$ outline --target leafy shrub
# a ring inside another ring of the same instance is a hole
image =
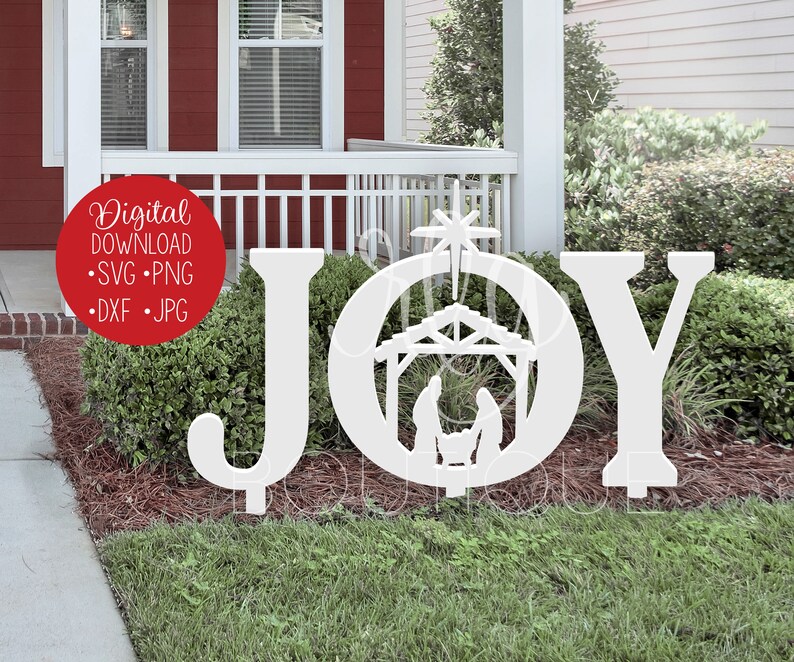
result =
[[[264,302],[239,291],[223,294],[207,317],[186,335],[164,344],[145,347],[119,345],[91,333],[83,350],[83,371],[87,386],[84,411],[102,423],[101,441],[112,443],[126,459],[136,465],[145,460],[187,462],[187,432],[193,418],[209,411],[221,417],[225,426],[227,458],[238,466],[246,467],[255,462],[262,450],[264,422],[265,352]],[[317,445],[323,440],[319,432],[332,423],[332,414],[326,376],[327,360],[321,337],[313,329],[310,333],[310,412],[311,444]]]
[[[358,256],[326,256],[323,266],[310,283],[309,295],[310,325],[322,339],[326,352],[330,344],[330,339],[339,316],[351,297],[374,273],[372,268]],[[428,281],[413,286],[386,316],[382,332],[384,336],[390,336],[400,331],[407,325],[417,323],[438,306],[437,294]],[[261,278],[250,265],[246,264],[233,291],[253,298],[264,306],[265,287]]]
[[[263,281],[248,264],[229,293],[223,293],[209,315],[188,334],[165,344],[147,347],[120,345],[91,334],[83,351],[83,372],[88,386],[84,410],[102,423],[101,441],[112,442],[129,462],[187,461],[187,431],[194,418],[204,412],[217,413],[225,423],[227,458],[241,467],[251,466],[261,454],[265,421],[264,402],[265,374],[265,290]],[[307,448],[314,449],[348,445],[331,405],[327,381],[327,354],[333,327],[351,295],[374,273],[359,257],[329,257],[310,285],[310,416]],[[426,316],[427,305],[434,309],[434,294],[423,283],[412,287],[405,311],[399,302],[388,314],[383,333],[390,335],[401,330],[404,323],[416,323]]]
[[[113,443],[133,464],[148,461],[187,462],[186,435],[193,418],[207,411],[218,414],[225,423],[228,458],[240,467],[250,466],[261,454],[264,425],[265,328],[263,283],[249,266],[231,292],[223,294],[209,315],[187,335],[156,347],[124,346],[90,335],[83,351],[83,370],[87,385],[85,411],[102,423],[101,441]],[[698,286],[676,349],[687,357],[674,363],[665,384],[665,422],[682,431],[709,424],[725,412],[737,421],[745,438],[756,439],[762,432],[784,441],[794,440],[794,283],[736,275],[711,276]],[[311,284],[309,449],[350,447],[331,406],[327,383],[327,354],[330,331],[351,294],[373,273],[359,258],[329,258]],[[576,426],[600,428],[612,425],[616,395],[614,382],[580,291],[551,256],[514,255],[550,282],[567,299],[582,334],[585,351],[585,388]],[[510,395],[503,369],[487,362],[471,361],[442,375],[453,418],[465,420],[475,412],[464,396],[485,384],[500,401]],[[482,278],[472,277],[462,282],[462,303],[526,334],[526,325],[516,303],[500,288],[490,288]],[[413,287],[405,313],[398,303],[387,316],[383,333],[391,335],[427,316],[427,305],[435,309],[452,302],[448,283],[428,293],[422,284]],[[636,295],[638,308],[654,341],[668,308],[676,284],[662,283]],[[420,360],[404,374],[405,401],[411,404],[437,368]],[[404,420],[411,414],[406,408],[401,414]]]
[[[657,162],[675,161],[722,151],[735,153],[740,156],[750,156],[751,144],[765,132],[765,123],[757,123],[749,127],[739,124],[732,115],[720,114],[701,119],[668,110],[642,108],[630,115],[607,109],[590,120],[577,125],[568,122],[565,138],[565,191],[567,247],[571,250],[592,250],[601,251],[618,250],[621,238],[621,211],[627,190],[640,180],[645,164]]]
[[[779,151],[743,158],[727,155],[714,155],[677,163],[655,165],[646,169],[641,183],[626,195],[623,217],[626,227],[621,245],[622,249],[646,251],[645,279],[657,282],[670,278],[665,263],[667,251],[704,250],[715,252],[717,271],[739,269],[767,277],[794,278],[794,152]]]
[[[431,19],[431,25],[437,34],[438,51],[433,62],[433,70],[425,88],[428,100],[428,112],[423,116],[430,122],[430,130],[426,138],[427,142],[457,145],[477,144],[484,146],[498,137],[503,116],[503,39],[502,0],[448,0],[449,11]],[[565,25],[565,112],[568,119],[579,122],[610,105],[617,80],[612,71],[598,59],[605,46],[595,38],[595,24],[579,24]],[[572,9],[573,2],[566,0],[566,13]],[[539,62],[536,67],[546,66]]]
[[[733,274],[716,275],[712,274],[698,284],[677,344],[676,353],[688,352],[699,384],[723,386],[717,394],[713,392],[707,397],[729,400],[722,409],[738,423],[740,435],[749,440],[757,440],[762,432],[789,444],[794,438],[794,284]],[[677,283],[670,282],[653,286],[636,297],[638,308],[653,341],[657,338]],[[782,309],[775,303],[780,296],[789,302],[789,309]]]

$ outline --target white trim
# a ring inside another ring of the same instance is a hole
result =
[[[146,24],[147,28],[147,39],[143,42],[143,46],[146,50],[147,76],[147,144],[146,149],[156,149],[158,123],[156,115],[156,96],[158,62],[156,50],[156,8],[157,0],[147,0],[146,6],[147,14]]]
[[[384,2],[384,91],[385,95],[384,104],[384,136],[386,141],[404,141],[406,136],[405,110],[406,106],[405,40],[405,4],[402,0],[389,2]]]
[[[102,172],[106,175],[130,173],[141,174],[170,174],[259,175],[263,173],[284,175],[305,174],[309,172],[314,175],[404,175],[408,173],[416,175],[434,175],[438,173],[469,171],[487,174],[509,174],[518,172],[518,155],[505,150],[467,149],[445,151],[393,150],[388,144],[384,151],[310,152],[298,150],[244,150],[232,152],[175,152],[105,151],[102,155]]]
[[[345,82],[344,49],[345,19],[344,0],[324,0],[324,18],[326,39],[323,57],[323,134],[323,146],[325,150],[336,151],[344,151],[344,88]]]
[[[101,182],[101,109],[99,101],[101,94],[101,56],[99,27],[100,23],[100,10],[98,2],[85,2],[81,0],[65,0],[64,39],[65,67],[64,131],[65,192],[64,199],[66,216],[82,198]],[[85,102],[93,99],[98,102],[92,103]]]
[[[445,152],[449,153],[462,152],[468,154],[481,154],[479,153],[494,154],[495,148],[486,148],[463,146],[444,145],[428,143],[419,143],[408,141],[398,141],[351,138],[347,142],[349,151],[372,151],[376,152],[389,151],[434,152]]]
[[[232,48],[232,26],[236,24],[236,10],[237,2],[232,0],[218,0],[218,75],[217,142],[219,151],[236,149],[232,144],[232,134],[237,135],[236,127],[232,123],[235,114],[231,106],[232,98],[236,98],[236,93],[232,94],[231,84],[232,72],[237,68],[237,57],[236,50]]]
[[[321,126],[321,149],[327,151],[342,151],[344,147],[344,0],[323,0],[323,39],[309,40],[269,40],[247,45],[247,47],[307,47],[318,46],[322,49],[321,58]],[[239,0],[218,0],[218,148],[222,151],[251,151],[241,149],[239,143]],[[310,151],[317,148],[305,147]]]
[[[82,0],[64,0],[64,97],[63,101],[64,151],[64,219],[78,202],[101,182],[101,103],[101,56],[99,27],[100,23],[100,8],[98,2],[86,2]],[[64,313],[70,316],[74,314],[62,296],[61,305]]]
[[[154,33],[151,41],[153,48],[152,58],[156,63],[153,80],[154,84],[149,86],[154,98],[150,107],[153,109],[154,130],[151,139],[150,148],[159,151],[168,151],[170,144],[169,83],[169,0],[154,0],[155,6],[153,19],[149,27]]]
[[[59,75],[55,70],[56,62],[63,63],[63,56],[56,58],[57,49],[63,50],[63,7],[62,0],[43,0],[42,6],[42,167],[63,167],[64,162],[63,145],[63,88],[64,74],[62,70]]]

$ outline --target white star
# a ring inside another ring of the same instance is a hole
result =
[[[460,182],[456,180],[454,186],[453,207],[451,213],[451,218],[438,209],[433,212],[434,217],[440,222],[440,226],[418,228],[411,232],[411,237],[441,239],[431,253],[438,254],[449,248],[451,256],[451,267],[453,291],[453,298],[457,299],[460,269],[461,253],[464,249],[472,253],[479,253],[478,248],[472,240],[486,238],[498,237],[502,234],[494,228],[472,227],[472,223],[481,216],[479,210],[474,210],[463,218],[461,211]]]

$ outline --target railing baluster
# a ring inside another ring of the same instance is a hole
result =
[[[355,204],[355,225],[354,236],[357,238],[363,234],[362,225],[362,215],[363,217],[362,209],[363,199],[358,195],[354,196]],[[357,194],[363,186],[363,175],[354,175],[354,187],[353,189]]]
[[[286,193],[282,192],[279,197],[280,209],[279,224],[280,222],[280,248],[288,248],[288,198]]]
[[[481,199],[480,206],[480,226],[486,228],[490,226],[490,211],[489,188],[489,176],[486,174],[480,174],[481,185],[480,192]],[[481,250],[487,250],[490,245],[490,240],[486,239],[482,239],[480,243]]]
[[[355,197],[354,193],[355,183],[355,175],[348,175],[346,186],[347,190],[346,211],[346,248],[348,255],[353,255],[355,251]]]
[[[510,176],[505,173],[502,177],[502,251],[506,253],[512,251],[511,236],[511,230],[510,203]]]
[[[213,175],[213,213],[220,228],[222,225],[221,190],[221,176],[216,174],[217,175]]]
[[[502,213],[501,209],[502,199],[502,191],[501,186],[494,185],[493,191],[494,195],[493,207],[494,227],[501,232],[502,230]],[[502,239],[498,236],[494,243],[496,254],[502,254]]]
[[[244,255],[244,197],[240,195],[235,197],[236,211],[236,230],[235,253],[235,271],[238,278],[242,268],[242,262]]]
[[[379,244],[383,235],[381,233],[385,227],[383,213],[381,192],[383,188],[383,175],[374,175],[372,191],[375,202],[375,219],[376,235]]]
[[[421,227],[419,220],[418,211],[419,202],[415,192],[418,186],[418,182],[415,177],[407,178],[407,184],[406,189],[413,192],[406,197],[407,204],[409,207],[409,222],[411,230]],[[420,253],[422,244],[421,240],[412,236],[410,246],[412,254]]]
[[[368,194],[368,229],[369,233],[368,238],[368,251],[370,259],[373,263],[377,261],[378,257],[378,251],[377,204],[377,199],[374,191],[370,187]]]
[[[257,244],[259,248],[266,248],[266,198],[265,194],[266,188],[266,180],[265,175],[258,175],[257,197],[258,211],[258,239]]]
[[[401,258],[402,242],[402,237],[399,194],[400,186],[400,178],[396,175],[392,175],[391,210],[391,262],[395,262]]]
[[[302,248],[311,248],[311,215],[310,207],[311,201],[310,194],[311,188],[309,175],[302,175],[302,190],[303,194],[302,199]]]
[[[332,207],[333,198],[330,196],[325,196],[324,201],[324,246],[326,254],[332,254],[333,250],[333,230]]]
[[[427,215],[429,224],[433,224],[433,213],[435,209],[445,210],[445,202],[446,196],[444,192],[445,188],[444,183],[444,177],[441,173],[435,177],[436,194],[435,203],[431,207],[431,200],[428,196],[428,206]]]

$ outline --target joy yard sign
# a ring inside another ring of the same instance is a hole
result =
[[[331,341],[328,374],[331,398],[340,422],[354,444],[376,465],[406,480],[445,489],[448,497],[462,496],[468,488],[495,484],[523,474],[542,462],[561,442],[574,420],[582,393],[584,360],[581,339],[567,304],[551,285],[527,266],[504,257],[480,252],[473,240],[498,236],[497,230],[472,226],[479,212],[462,215],[457,183],[451,215],[438,210],[434,214],[440,225],[415,230],[412,235],[440,240],[432,252],[403,259],[377,272],[352,297],[338,319]],[[643,253],[566,252],[561,255],[561,268],[579,284],[618,385],[618,452],[603,470],[603,485],[627,487],[629,498],[644,498],[649,486],[676,486],[678,473],[662,449],[662,383],[697,283],[714,268],[714,253],[669,253],[667,266],[679,282],[656,346],[651,347],[627,282],[644,268]],[[193,465],[205,479],[223,488],[245,491],[247,513],[264,514],[266,487],[284,478],[297,464],[305,447],[309,418],[309,282],[322,266],[325,254],[319,249],[253,249],[249,260],[264,282],[266,293],[266,426],[263,453],[256,465],[245,470],[231,466],[224,455],[224,427],[220,417],[207,412],[194,420],[188,432],[188,452]],[[441,379],[433,376],[412,407],[417,438],[411,451],[397,439],[398,378],[416,356],[425,355],[486,354],[495,356],[516,381],[515,437],[502,451],[502,413],[486,388],[477,392],[478,416],[472,427],[456,434],[444,434],[438,421]],[[460,273],[485,277],[505,290],[518,303],[531,331],[531,342],[457,302],[379,345],[378,340],[387,312],[413,284],[450,272],[456,300]],[[384,412],[375,387],[375,365],[380,362],[387,366],[387,386]],[[538,363],[534,401],[527,411],[527,391],[530,364]]]

